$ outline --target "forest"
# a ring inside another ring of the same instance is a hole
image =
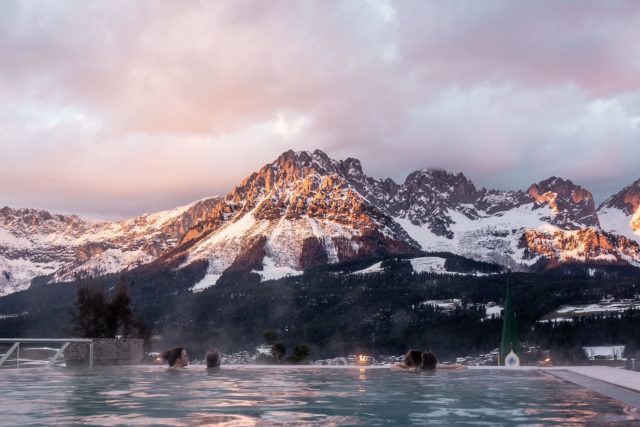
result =
[[[157,338],[153,345],[159,347],[182,345],[189,347],[194,354],[204,353],[208,347],[215,346],[223,352],[250,351],[263,342],[264,330],[274,330],[289,349],[301,343],[309,347],[311,360],[362,352],[373,355],[401,354],[410,348],[431,349],[443,360],[489,352],[498,347],[502,325],[501,318],[487,318],[483,304],[493,301],[500,305],[504,301],[507,279],[511,285],[520,342],[554,351],[571,359],[582,345],[627,344],[629,351],[636,351],[640,342],[640,312],[631,310],[621,315],[595,316],[572,322],[538,323],[540,318],[563,304],[593,303],[606,296],[617,298],[637,298],[640,293],[640,275],[636,269],[614,268],[591,274],[583,267],[536,273],[507,273],[488,265],[455,257],[446,261],[459,272],[465,268],[480,275],[414,273],[405,259],[388,259],[383,262],[384,272],[369,274],[352,274],[362,265],[338,266],[310,271],[298,276],[263,283],[256,274],[237,273],[223,276],[215,286],[194,294],[187,289],[202,276],[202,271],[134,272],[126,276],[132,307]],[[120,276],[83,279],[83,284],[73,283],[39,286],[0,299],[0,313],[23,313],[0,321],[0,336],[68,336],[74,332],[72,312],[79,287],[93,286],[103,288],[108,295],[117,293]],[[450,311],[422,303],[426,300],[461,299],[460,307]]]

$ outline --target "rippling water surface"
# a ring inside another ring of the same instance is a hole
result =
[[[540,372],[483,370],[441,371],[434,373],[410,373],[377,368],[319,368],[226,366],[215,372],[207,372],[202,366],[192,366],[181,372],[168,371],[164,367],[102,367],[82,370],[42,368],[0,371],[0,424],[5,425],[159,425],[178,426],[201,425],[385,425],[583,425],[587,423],[623,425],[636,422],[633,413],[617,402]]]

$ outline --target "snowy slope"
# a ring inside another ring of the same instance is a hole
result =
[[[112,223],[84,220],[76,216],[52,215],[45,211],[29,209],[14,209],[4,208],[0,210],[0,296],[26,289],[34,277],[48,275],[53,282],[71,280],[78,275],[100,275],[115,273],[151,262],[166,250],[175,246],[185,229],[193,225],[197,216],[219,199],[210,197],[182,207]]]
[[[627,186],[617,193],[612,195],[599,206],[598,213],[602,228],[613,233],[619,234],[640,243],[640,179]]]
[[[349,249],[357,254],[360,248],[357,238],[362,234],[361,230],[332,221],[306,217],[290,220],[285,218],[275,221],[257,221],[254,216],[255,212],[251,211],[236,221],[223,226],[220,230],[199,242],[189,249],[189,254],[182,267],[186,266],[198,260],[208,260],[207,276],[202,280],[211,286],[236,260],[242,254],[251,246],[251,242],[261,242],[260,248],[263,252],[259,266],[254,266],[251,271],[261,275],[264,280],[274,280],[282,277],[302,274],[304,269],[301,263],[306,240],[317,241],[328,263],[340,262],[338,247],[348,241]]]
[[[640,243],[640,208],[634,214],[627,214],[623,211],[614,207],[599,209],[599,216],[601,225],[604,230],[610,231],[624,236],[639,243]]]
[[[471,219],[458,211],[446,212],[451,221],[450,230],[453,237],[437,236],[425,225],[415,225],[406,218],[395,218],[412,237],[418,242],[425,251],[432,252],[449,252],[469,257],[473,259],[513,266],[520,264],[533,264],[537,258],[525,259],[524,250],[520,243],[525,230],[530,229],[548,230],[556,229],[541,218],[549,214],[549,209],[545,208],[534,210],[532,206],[525,205],[506,211],[490,215],[480,210],[476,219]]]

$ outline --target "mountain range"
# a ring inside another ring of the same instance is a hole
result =
[[[264,280],[302,274],[305,270],[332,264],[374,261],[390,257],[427,258],[429,254],[446,252],[523,271],[548,269],[567,263],[640,266],[640,179],[614,194],[597,207],[590,192],[568,180],[552,177],[531,185],[527,190],[506,191],[478,188],[462,174],[438,170],[421,170],[410,173],[402,184],[366,176],[358,159],[333,160],[321,151],[288,151],[246,178],[227,195],[206,198],[182,207],[115,222],[85,220],[74,215],[55,215],[43,210],[0,208],[0,296],[26,289],[33,283],[43,284],[70,281],[83,276],[97,276],[140,268],[168,268],[178,270],[203,262],[207,271],[193,285],[194,292],[215,285],[224,273],[257,273]]]

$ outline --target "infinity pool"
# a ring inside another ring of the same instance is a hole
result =
[[[202,425],[383,425],[582,425],[586,423],[623,425],[636,419],[622,404],[538,371],[508,371],[486,370],[442,371],[434,373],[414,373],[393,371],[387,368],[287,367],[225,366],[217,372],[206,372],[203,367],[194,365],[181,372],[172,372],[162,367],[101,367],[83,370],[38,368],[0,371],[0,424],[5,425],[156,425],[179,426]]]

